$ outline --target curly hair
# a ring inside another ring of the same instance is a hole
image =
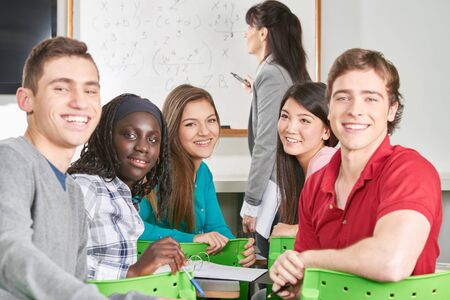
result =
[[[116,97],[102,108],[102,115],[99,123],[97,127],[86,144],[84,145],[79,159],[71,165],[68,170],[68,174],[83,173],[91,175],[97,175],[111,180],[119,175],[119,162],[113,139],[114,122],[117,111],[123,100],[130,96],[137,96],[132,94],[123,94]],[[133,197],[137,196],[141,198],[147,195],[157,187],[156,192],[158,198],[157,205],[158,217],[166,213],[168,196],[171,191],[171,183],[169,157],[169,144],[167,127],[161,113],[162,126],[161,130],[162,140],[158,162],[142,179],[135,183],[131,190]]]

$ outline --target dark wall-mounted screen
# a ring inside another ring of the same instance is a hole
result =
[[[57,0],[18,0],[4,1],[2,0],[0,6],[0,94],[15,94],[16,90],[21,84],[23,66],[26,58],[32,48],[38,43],[43,40],[56,35],[56,4]]]

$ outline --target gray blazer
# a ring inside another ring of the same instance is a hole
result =
[[[259,66],[255,80],[253,84],[253,94],[248,129],[248,139],[249,149],[252,156],[247,188],[244,199],[248,204],[255,206],[260,205],[263,194],[269,180],[276,182],[276,168],[275,164],[276,158],[277,132],[277,126],[279,109],[282,98],[286,91],[293,83],[289,73],[281,66],[274,63],[270,54],[263,63]]]

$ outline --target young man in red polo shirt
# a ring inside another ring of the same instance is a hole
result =
[[[286,299],[297,297],[305,268],[316,267],[351,273],[378,281],[399,281],[411,275],[433,273],[439,252],[438,236],[442,220],[441,192],[439,175],[433,166],[416,151],[399,146],[391,146],[389,137],[400,120],[403,108],[399,91],[399,78],[396,68],[378,52],[360,49],[350,49],[337,58],[330,71],[328,78],[329,119],[333,131],[340,140],[341,147],[328,165],[311,176],[304,186],[299,202],[299,228],[294,251],[287,251],[277,259],[270,271],[275,291],[285,284],[291,283],[294,287],[278,294]]]

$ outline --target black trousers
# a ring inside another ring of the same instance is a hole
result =
[[[256,244],[260,252],[259,254],[267,258],[268,258],[269,250],[269,240],[265,238],[257,232],[256,233]],[[271,226],[271,231],[272,231],[274,226],[278,223],[279,218],[278,213],[277,213]]]

